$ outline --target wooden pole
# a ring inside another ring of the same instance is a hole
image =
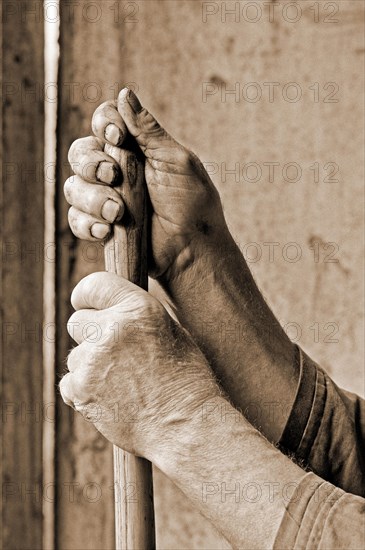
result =
[[[144,175],[144,161],[133,153],[127,150],[117,148],[107,144],[104,151],[114,158],[121,166],[123,175],[123,182],[116,188],[121,194],[126,210],[121,224],[115,224],[111,238],[105,243],[104,252],[106,270],[120,275],[147,291],[148,285],[147,256],[147,199]],[[152,471],[152,466],[148,461],[125,452],[114,445],[113,449],[114,457],[115,515],[116,545],[116,550],[153,550],[155,546]]]
[[[44,488],[52,481],[44,470],[42,437],[44,425],[49,422],[48,407],[54,399],[43,401],[43,340],[51,337],[44,322],[44,296],[43,292],[44,264],[48,251],[44,237],[44,159],[44,28],[43,1],[34,1],[29,3],[0,1],[0,88],[2,92],[0,111],[0,244],[1,250],[0,273],[0,399],[2,406],[2,418],[0,424],[0,477],[2,492],[0,503],[0,548],[15,549],[42,548]]]

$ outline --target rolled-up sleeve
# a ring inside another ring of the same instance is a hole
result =
[[[365,500],[360,497],[350,494],[321,479],[313,473],[308,473],[300,482],[288,504],[274,544],[274,550],[342,550],[346,549],[353,550],[362,550],[365,546]]]
[[[365,497],[365,401],[356,395],[339,388],[326,373],[298,347],[301,374],[297,393],[291,413],[279,443],[280,448],[285,452],[291,453],[317,475],[347,492]]]

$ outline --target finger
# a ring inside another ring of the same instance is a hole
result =
[[[90,394],[88,386],[89,378],[88,373],[83,369],[79,369],[74,373],[68,372],[60,381],[59,387],[61,395],[65,403],[70,406],[76,411],[83,413],[90,398]]]
[[[75,409],[75,404],[74,406],[75,398],[75,393],[74,393],[72,373],[67,373],[61,380],[59,386],[60,393],[63,400],[67,405]]]
[[[152,299],[148,294],[137,286],[116,274],[104,272],[97,272],[89,275],[80,281],[73,291],[71,297],[71,303],[75,310],[91,308],[98,310],[106,309],[118,304],[136,292],[145,294],[147,298]]]
[[[73,373],[77,371],[81,366],[87,367],[90,362],[90,355],[89,348],[86,343],[81,343],[83,344],[79,345],[72,349],[68,356],[67,361],[67,367],[69,372]]]
[[[91,182],[95,182],[106,185],[112,185],[121,182],[122,178],[121,171],[117,163],[113,158],[109,156],[103,151],[104,143],[100,140],[93,136],[90,136],[85,138],[81,138],[73,142],[69,150],[68,159],[74,172],[85,180]]]
[[[112,223],[121,219],[124,212],[124,205],[119,193],[109,186],[94,185],[84,181],[80,176],[72,176],[66,180],[64,187],[64,193],[68,203],[78,210],[91,215],[95,218]]]
[[[68,221],[73,234],[78,238],[91,241],[100,241],[105,239],[110,234],[111,230],[110,224],[100,221],[100,219],[77,209],[75,207],[71,207],[68,212]]]
[[[92,129],[96,137],[100,139],[108,142],[112,145],[119,147],[123,144],[128,132],[125,124],[117,109],[116,101],[106,101],[97,108],[94,113],[92,119]]]
[[[153,115],[145,108],[141,104],[139,100],[132,90],[125,88],[120,93],[118,97],[118,110],[124,121],[130,134],[134,137],[144,153],[149,157],[149,153],[154,151],[163,145],[170,143],[176,143],[160,125]]]
[[[72,339],[76,341],[78,344],[87,343],[94,344],[100,342],[102,335],[102,330],[100,320],[97,314],[100,312],[90,309],[81,309],[72,314],[67,324],[67,330]]]

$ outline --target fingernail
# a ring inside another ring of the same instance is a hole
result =
[[[108,235],[109,231],[109,226],[101,223],[95,223],[91,226],[90,230],[91,234],[94,238],[100,239],[103,239]]]
[[[109,124],[108,124],[104,131],[105,139],[111,143],[116,146],[120,146],[123,142],[124,138],[124,134],[122,132],[115,124],[111,123]]]
[[[96,178],[101,182],[110,184],[114,182],[117,178],[118,173],[117,170],[113,164],[106,161],[101,161],[103,162],[100,162],[96,171]]]
[[[103,205],[101,213],[103,218],[109,222],[112,223],[120,219],[123,213],[123,207],[121,207],[118,203],[111,199],[108,199]]]
[[[135,113],[138,114],[142,109],[143,108],[138,98],[135,94],[131,89],[128,89],[127,93],[126,94],[126,98],[129,104]]]

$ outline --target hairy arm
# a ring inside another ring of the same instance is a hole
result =
[[[160,279],[161,284],[176,306],[179,319],[188,329],[206,356],[222,386],[236,407],[272,442],[278,441],[286,424],[295,396],[299,377],[299,368],[296,364],[294,347],[264,300],[240,251],[228,231],[204,239],[192,258],[186,250],[178,260],[180,264],[176,272],[171,271],[168,278]]]
[[[256,430],[223,398],[219,397],[205,403],[192,419],[186,429],[178,434],[176,448],[155,458],[155,462],[192,501],[199,511],[210,520],[235,548],[260,549],[273,547],[281,523],[285,514],[285,508],[293,492],[306,473],[278,451]]]

